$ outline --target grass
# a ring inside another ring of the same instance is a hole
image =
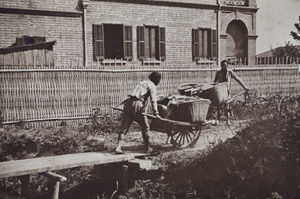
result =
[[[138,180],[133,187],[126,192],[116,194],[122,198],[238,198],[289,198],[299,196],[300,169],[300,110],[299,105],[300,97],[278,93],[263,97],[253,92],[251,100],[246,103],[242,101],[236,101],[231,105],[234,112],[233,120],[246,120],[250,123],[233,138],[219,144],[211,150],[206,152],[194,151],[187,151],[173,152],[159,156],[153,162],[163,170],[163,177],[151,180]],[[72,126],[62,122],[61,126],[44,128],[28,128],[24,125],[5,126],[1,129],[0,140],[0,160],[4,161],[27,158],[91,151],[100,151],[111,150],[116,136],[116,126],[119,120],[119,116],[103,115],[97,115],[97,117],[92,117],[83,125]],[[102,184],[101,179],[90,177],[95,174],[95,167],[85,167],[58,171],[57,173],[68,178],[68,183],[62,183],[61,198],[68,198],[67,194],[75,190],[82,190],[81,199],[89,198],[91,199],[110,198],[112,192],[101,190],[97,186]],[[48,189],[53,182],[40,175],[31,175],[31,198],[48,198],[50,193]],[[0,190],[17,195],[20,195],[20,185],[18,178],[0,179]],[[137,134],[132,133],[132,137],[127,138],[129,142],[134,141]],[[101,140],[106,140],[110,135],[110,145]],[[137,126],[133,125],[132,130],[138,130]],[[111,188],[115,189],[115,181]]]
[[[299,190],[300,174],[299,170],[300,166],[300,109],[299,104],[300,100],[299,96],[285,96],[281,94],[273,94],[263,98],[255,95],[247,104],[238,101],[233,104],[233,108],[235,115],[235,119],[247,119],[250,121],[248,127],[237,133],[235,137],[219,144],[206,154],[184,154],[180,153],[169,154],[166,158],[161,158],[158,164],[165,165],[166,168],[163,181],[157,181],[153,186],[151,182],[138,182],[137,187],[144,187],[144,193],[139,189],[139,194],[134,192],[135,188],[125,193],[126,198],[144,198],[136,195],[147,196],[146,198],[156,198],[157,194],[163,195],[163,198],[279,198],[299,198],[300,194]]]

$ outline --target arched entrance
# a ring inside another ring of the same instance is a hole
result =
[[[238,59],[242,59],[244,63],[248,61],[248,38],[247,40],[248,31],[246,25],[240,20],[234,20],[229,23],[229,24],[226,30],[227,36],[228,34],[226,41],[226,55],[227,59],[234,58]]]

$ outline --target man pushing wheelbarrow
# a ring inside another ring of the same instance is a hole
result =
[[[217,71],[213,83],[203,84],[205,85],[199,84],[183,84],[178,87],[179,92],[183,95],[196,96],[202,98],[211,100],[211,105],[209,109],[208,115],[209,119],[216,119],[220,120],[221,110],[225,110],[225,115],[227,118],[227,123],[230,124],[229,116],[232,112],[230,107],[230,103],[232,102],[234,98],[248,91],[249,89],[243,82],[232,70],[228,69],[228,61],[224,59],[221,63],[221,70]],[[232,79],[236,80],[244,89],[245,91],[239,93],[233,96],[230,95],[231,83]],[[216,108],[217,112],[217,118],[212,118],[214,114],[213,113]]]
[[[236,80],[245,90],[246,92],[250,90],[249,89],[243,82],[232,70],[228,69],[228,62],[227,60],[223,60],[221,63],[221,70],[217,71],[215,78],[213,82],[216,83],[220,83],[227,82],[227,86],[228,98],[230,98],[230,94],[231,82],[232,79]],[[232,114],[229,101],[228,100],[226,104],[227,106],[225,110],[227,112],[225,113],[227,118],[227,123],[230,124],[229,115],[230,114]],[[220,119],[220,109],[218,109],[218,119]]]
[[[158,72],[152,72],[149,76],[149,80],[146,80],[139,83],[132,92],[128,96],[130,97],[121,104],[124,104],[123,113],[123,117],[120,124],[118,128],[118,139],[117,146],[115,150],[115,154],[121,154],[125,153],[121,149],[124,137],[128,132],[131,125],[134,120],[140,125],[145,146],[145,152],[149,154],[153,152],[150,146],[149,139],[149,135],[148,133],[149,129],[149,125],[148,118],[143,114],[147,110],[148,106],[152,105],[153,112],[156,118],[160,118],[157,106],[157,98],[156,87],[159,83],[161,79],[161,74]],[[146,104],[149,97],[150,99],[150,104]]]

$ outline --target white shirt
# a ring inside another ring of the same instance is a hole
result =
[[[150,96],[150,101],[151,103],[155,114],[157,115],[159,114],[157,106],[157,99],[156,86],[152,81],[148,80],[147,80],[139,83],[134,89],[129,96],[134,97],[135,97],[140,100],[144,102],[146,101],[149,96]]]

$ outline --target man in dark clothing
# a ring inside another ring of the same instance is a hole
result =
[[[235,79],[247,92],[249,89],[237,75],[231,70],[227,68],[228,66],[228,62],[227,60],[223,60],[221,63],[221,70],[217,71],[216,75],[215,76],[214,83],[218,83],[227,82],[228,84],[228,94],[230,97],[231,79]],[[229,113],[232,114],[231,107],[230,109],[230,104],[227,104],[226,111],[227,123],[230,124],[231,124],[229,120]],[[220,117],[220,107],[218,110],[218,120]]]
[[[228,82],[228,89],[230,92],[231,84],[231,80],[232,78],[236,80],[245,90],[249,90],[245,85],[243,82],[232,70],[228,69],[227,70],[228,65],[228,61],[227,60],[223,60],[221,63],[221,70],[217,71],[214,81],[216,83]]]

